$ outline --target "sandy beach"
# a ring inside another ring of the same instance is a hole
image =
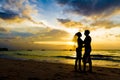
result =
[[[118,68],[111,68],[101,67],[97,67],[93,66],[93,73],[85,72],[87,73],[74,72],[74,66],[72,65],[67,64],[53,63],[44,62],[40,62],[29,60],[24,61],[20,60],[14,60],[4,59],[0,59],[0,80],[120,80],[120,76],[119,78],[120,73],[120,69]]]

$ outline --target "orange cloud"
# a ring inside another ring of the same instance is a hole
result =
[[[120,25],[120,23],[118,23],[118,24],[111,21],[105,20],[101,21],[97,21],[91,24],[91,26],[98,28],[106,28],[107,29],[115,27],[119,27]]]

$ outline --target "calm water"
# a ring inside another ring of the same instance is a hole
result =
[[[74,66],[75,55],[75,51],[1,51],[0,54],[0,58],[7,58],[11,59],[24,60],[31,60],[42,61],[47,62],[60,63],[73,64]],[[94,66],[100,66],[107,67],[120,68],[120,50],[105,50],[107,51],[99,50],[95,50],[97,51],[92,51],[91,54],[93,65]]]

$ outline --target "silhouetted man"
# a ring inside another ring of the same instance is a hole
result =
[[[76,72],[78,67],[79,67],[80,72],[81,70],[81,60],[82,52],[83,42],[81,38],[79,38],[83,35],[79,32],[74,35],[77,36],[77,43],[78,47],[76,49],[76,54],[75,67],[74,66],[75,70]]]
[[[83,69],[85,73],[86,69],[86,63],[89,63],[89,71],[92,72],[92,63],[90,55],[92,49],[91,48],[91,37],[89,36],[90,32],[89,30],[85,30],[84,35],[86,36],[84,40],[84,41],[85,52],[83,58],[83,63],[84,69]]]

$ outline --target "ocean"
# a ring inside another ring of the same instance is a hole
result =
[[[57,50],[51,51],[53,50],[47,51],[34,50],[32,51],[1,51],[0,54],[0,58],[5,58],[19,60],[30,60],[41,61],[46,62],[59,63],[70,64],[74,65],[76,54],[76,52],[74,51],[61,51]],[[95,66],[107,67],[114,68],[120,68],[120,50],[93,50],[91,53],[92,61],[92,65]],[[83,52],[82,52],[83,54],[82,55],[85,53]]]

